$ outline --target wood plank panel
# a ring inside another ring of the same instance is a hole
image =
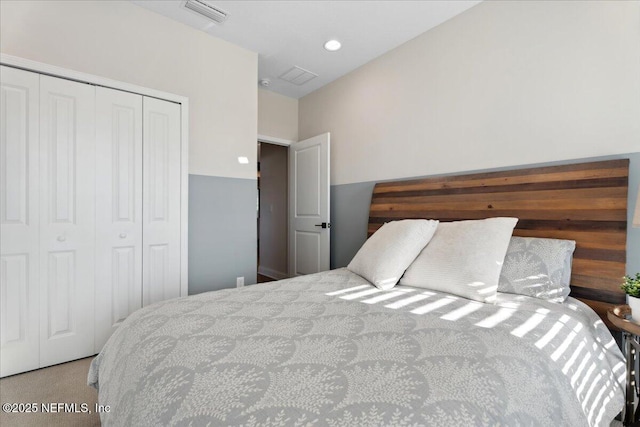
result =
[[[524,183],[512,185],[490,186],[483,185],[469,186],[459,186],[451,187],[443,186],[437,189],[417,190],[406,189],[402,191],[386,192],[380,192],[376,195],[389,197],[398,196],[415,196],[457,194],[474,194],[527,191],[561,190],[587,188],[595,188],[614,187],[626,184],[627,180],[623,177],[611,178],[545,182],[541,183]]]
[[[384,222],[408,218],[431,218],[448,221],[507,216],[520,218],[513,235],[528,237],[543,237],[576,240],[572,276],[573,295],[583,300],[598,312],[606,323],[606,311],[612,304],[624,302],[624,295],[619,288],[621,277],[625,274],[628,176],[628,159],[462,175],[389,182],[376,184],[372,195],[368,231],[371,236]]]
[[[626,300],[625,295],[618,292],[610,291],[606,290],[582,287],[575,285],[572,291],[571,295],[576,298],[581,298],[593,300],[597,298],[603,302],[614,304],[624,304]]]
[[[520,219],[535,220],[556,220],[560,217],[567,221],[591,220],[596,217],[603,221],[622,222],[626,221],[626,209],[596,210],[547,210],[507,209],[485,209],[481,210],[477,209],[472,210],[460,209],[455,209],[449,210],[441,207],[436,210],[426,208],[420,209],[415,209],[411,207],[409,209],[382,211],[372,210],[370,218],[380,218],[384,223],[386,218],[430,218],[435,218],[445,221],[456,220],[461,217],[461,212],[464,211],[463,215],[464,219],[478,219],[485,218],[489,216],[519,216]]]
[[[377,184],[373,194],[396,191],[417,190],[424,190],[446,188],[452,189],[467,186],[513,185],[524,183],[540,183],[547,182],[597,179],[621,177],[628,177],[628,159],[618,160],[536,168],[520,169],[505,171],[452,176],[446,176],[403,181],[396,181]],[[558,171],[559,167],[564,169]]]
[[[385,209],[379,205],[403,203],[409,204],[416,203],[449,203],[458,201],[461,202],[486,202],[487,196],[485,193],[470,193],[468,194],[422,195],[408,196],[391,195],[379,194],[372,202],[372,208],[381,209]],[[537,190],[539,191],[497,192],[492,193],[491,199],[495,201],[507,201],[514,202],[520,200],[528,201],[533,200],[564,200],[567,196],[566,192],[562,190]],[[601,198],[605,197],[617,199],[623,197],[626,191],[624,187],[600,187],[598,188],[582,188],[576,189],[571,193],[571,197],[575,199],[586,199],[587,202],[594,197]]]
[[[624,293],[620,292],[620,285],[621,281],[620,278],[612,278],[608,277],[606,278],[594,276],[589,276],[578,274],[572,274],[572,286],[582,287],[580,288],[598,289],[610,291],[618,293],[624,297]]]
[[[461,201],[418,203],[408,203],[405,209],[410,210],[422,210],[426,209],[435,210],[477,210],[494,209],[496,210],[513,209],[515,204],[518,209],[534,211],[542,210],[567,211],[594,210],[626,210],[626,201],[621,198],[604,198],[600,197],[595,199],[586,199],[566,198],[562,200],[557,200],[545,198],[513,201],[507,200],[492,200],[488,203],[486,201]],[[384,204],[382,205],[375,205],[371,210],[380,211],[390,211],[394,210],[394,204]]]

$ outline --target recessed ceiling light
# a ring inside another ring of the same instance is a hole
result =
[[[337,40],[333,39],[328,41],[324,44],[324,48],[328,51],[336,51],[340,49],[341,47],[341,43]]]
[[[238,162],[241,164],[248,164],[249,162],[248,158],[243,156],[239,157],[238,158]]]

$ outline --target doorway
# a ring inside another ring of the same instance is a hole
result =
[[[288,278],[288,179],[288,147],[258,141],[258,169],[257,173],[258,195],[257,236],[258,282],[263,282]]]

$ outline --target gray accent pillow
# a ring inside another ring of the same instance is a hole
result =
[[[423,288],[449,293],[482,302],[495,302],[501,268],[517,218],[497,218],[480,220],[459,221],[440,223],[432,239],[407,270],[399,284]]]
[[[575,241],[569,240],[523,237],[512,237],[505,258],[499,281],[498,291],[529,296],[555,302],[563,302],[569,294],[573,253],[575,249]]]
[[[377,287],[384,290],[390,289],[395,286],[406,269],[431,239],[438,225],[438,220],[405,220],[393,221],[386,223],[371,236],[363,245],[347,267],[351,271],[363,277]]]

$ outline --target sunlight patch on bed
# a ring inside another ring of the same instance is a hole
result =
[[[400,300],[390,304],[384,306],[387,308],[398,309],[404,307],[411,304],[431,297],[437,294],[430,292],[423,292],[423,293],[406,298]]]
[[[551,356],[552,361],[557,361],[567,349],[579,332],[582,330],[583,326],[581,323],[578,323],[569,334],[562,343],[555,351]]]
[[[605,385],[601,387],[598,393],[594,399],[591,406],[591,410],[589,411],[588,418],[590,420],[594,417],[594,412],[598,406],[599,401],[602,399],[606,390],[610,388],[612,382],[608,381]]]
[[[482,282],[473,282],[466,285],[470,287],[477,288],[483,286],[485,287],[476,291],[476,292],[482,295],[487,294],[494,294],[497,290],[497,285],[495,286],[487,286],[486,283]]]
[[[603,377],[603,372],[606,372],[603,370],[597,374],[587,391],[582,405],[583,409],[586,409],[586,406],[587,402],[593,393],[597,385]]]
[[[413,289],[403,290],[396,290],[371,298],[361,301],[363,303],[369,304],[373,304],[395,298],[396,297],[401,296],[414,291]]]
[[[325,295],[329,296],[333,296],[342,294],[347,293],[353,291],[371,287],[371,285],[358,285],[360,286],[350,287],[352,288],[342,289],[340,290],[327,293]]]
[[[624,362],[622,361],[620,361],[613,367],[612,372],[615,373],[619,370],[623,370],[622,371],[623,377],[626,372],[626,367]]]
[[[351,300],[362,297],[378,293],[383,292],[383,291],[377,288],[372,288],[374,289],[370,289],[343,296],[340,296],[341,299],[347,300]]]
[[[444,320],[455,321],[472,313],[483,307],[484,304],[479,302],[471,301],[463,306],[456,309],[440,317],[440,318]]]
[[[545,335],[535,343],[536,347],[540,349],[544,348],[559,332],[566,323],[570,318],[568,315],[563,315]]]
[[[598,354],[597,360],[603,360],[606,355],[605,356],[605,351],[598,351],[600,350],[600,346],[598,346],[598,344],[594,342],[592,346],[593,351]],[[597,341],[600,342],[600,340]]]
[[[511,332],[511,334],[521,338],[532,330],[540,324],[544,319],[549,312],[549,309],[537,309],[536,313],[532,314],[530,318]]]
[[[595,370],[596,366],[595,362],[593,362],[587,371],[582,381],[582,382],[576,391],[577,396],[580,396],[583,392],[591,376]]]
[[[497,286],[490,286],[485,288],[484,288],[477,291],[478,293],[482,295],[487,294],[494,294],[497,290]]]
[[[411,313],[416,314],[425,314],[432,311],[445,306],[454,302],[459,298],[456,297],[446,296],[442,298],[433,302],[417,308],[412,310],[411,309]]]
[[[584,338],[580,343],[576,349],[573,354],[565,364],[562,370],[563,374],[566,376],[570,369],[575,363],[582,350],[586,346]]]
[[[574,374],[571,379],[571,385],[573,389],[575,385],[575,384],[586,366],[591,357],[591,355],[587,350],[587,352],[583,358],[582,361],[578,367],[578,368]]]
[[[574,311],[576,311],[578,310],[578,306],[577,305],[572,303],[567,303],[569,304],[565,304],[566,307]]]
[[[473,287],[485,286],[484,285],[486,284],[483,282],[471,282],[473,283],[469,283],[468,286]]]
[[[487,328],[492,328],[511,317],[516,311],[515,309],[503,307],[498,310],[497,312],[479,322],[475,323],[475,325],[480,327]]]
[[[518,302],[512,301],[508,301],[510,302],[504,302],[496,305],[498,305],[501,307],[513,309],[517,309],[519,308],[521,304]]]
[[[611,390],[607,397],[603,402],[603,403],[600,408],[600,410],[596,419],[594,423],[596,425],[600,425],[603,416],[606,408],[608,404],[615,395],[613,391],[614,390]]]

